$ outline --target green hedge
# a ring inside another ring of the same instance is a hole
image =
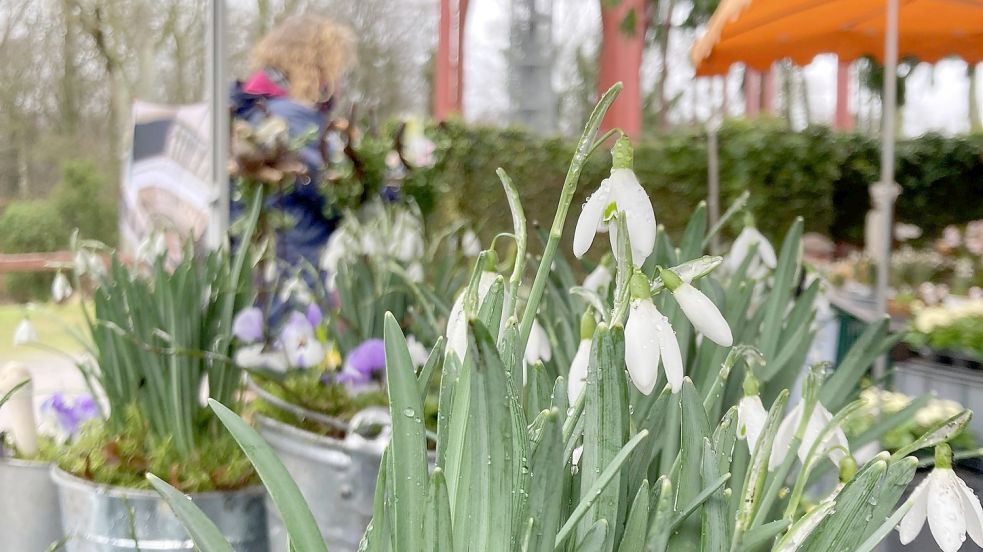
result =
[[[798,216],[804,216],[807,230],[824,233],[839,241],[861,243],[865,214],[869,207],[868,187],[879,175],[879,141],[865,136],[835,132],[826,127],[813,126],[801,131],[790,131],[778,120],[729,120],[723,125],[719,135],[721,183],[724,204],[746,189],[751,190],[751,206],[763,231],[775,238]],[[542,139],[521,130],[471,126],[454,121],[429,128],[427,133],[437,144],[437,165],[428,173],[430,184],[438,190],[434,216],[442,222],[462,216],[482,222],[484,229],[497,230],[510,227],[510,214],[494,170],[501,165],[518,184],[529,219],[549,224],[572,151],[572,141],[554,138]],[[898,219],[920,225],[928,236],[937,235],[946,225],[983,218],[983,134],[951,138],[930,134],[897,143],[897,180],[904,189],[897,206]],[[636,144],[635,168],[640,180],[652,195],[657,219],[673,233],[679,233],[694,205],[706,196],[707,143],[705,134],[690,130],[677,130],[667,135]],[[596,154],[584,170],[575,206],[606,176],[610,162],[605,154]]]

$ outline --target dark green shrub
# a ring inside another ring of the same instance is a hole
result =
[[[69,231],[51,200],[26,200],[11,203],[0,215],[0,252],[9,253],[42,252],[54,251],[68,247]],[[20,302],[46,297],[53,275],[44,273],[6,275],[3,281],[7,298]]]
[[[116,191],[108,180],[93,164],[83,161],[69,161],[64,166],[61,180],[52,192],[50,198],[57,212],[61,217],[64,225],[71,231],[77,228],[82,236],[89,239],[95,239],[111,245],[115,244],[118,232],[118,225],[116,203]]]

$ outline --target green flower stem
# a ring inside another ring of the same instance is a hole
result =
[[[733,216],[745,206],[750,195],[749,191],[745,190],[731,205],[727,210],[707,233],[703,240],[702,247],[705,250],[709,245],[715,235],[720,232]]]
[[[620,82],[614,85],[603,95],[589,118],[566,175],[547,243],[522,316],[516,350],[524,351],[540,304],[561,237],[567,214],[573,199],[584,164],[588,156],[593,150],[593,139],[606,112],[623,87]]]
[[[980,457],[983,457],[983,448],[978,448],[970,450],[952,453],[952,460],[956,461]],[[936,460],[933,456],[932,458],[927,458],[919,462],[918,467],[922,468],[936,465]]]
[[[611,324],[623,325],[627,316],[627,311],[632,298],[631,287],[631,281],[635,275],[635,269],[631,259],[631,250],[629,241],[626,217],[618,213],[612,222],[618,226],[619,243],[613,245],[621,249],[617,266],[615,298],[615,303],[611,318]]]
[[[509,303],[506,307],[507,316],[513,316],[517,314],[517,303],[519,287],[525,271],[527,240],[526,219],[517,188],[512,180],[502,168],[498,168],[496,172],[502,184],[506,194],[512,215],[516,248],[516,254],[512,273],[509,282]]]

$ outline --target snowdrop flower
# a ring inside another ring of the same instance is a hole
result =
[[[406,338],[407,346],[414,367],[419,368],[426,364],[429,358],[429,350],[412,335],[411,335]]]
[[[582,338],[578,345],[577,350],[571,364],[568,374],[568,400],[571,405],[577,400],[586,387],[591,346],[591,338]]]
[[[300,368],[309,368],[319,364],[325,359],[325,352],[323,346],[316,338],[314,334],[314,328],[305,315],[294,311],[290,316],[280,333],[279,342],[283,348],[290,366]]]
[[[660,268],[661,277],[666,286],[672,293],[683,312],[697,330],[716,344],[727,348],[733,344],[733,339],[731,329],[719,310],[709,298],[691,284],[680,279],[678,275],[671,270]]]
[[[455,353],[459,360],[463,361],[467,346],[467,331],[468,325],[464,305],[464,300],[467,289],[461,291],[452,307],[448,319],[446,334],[448,342],[447,350]],[[495,272],[483,271],[480,276],[478,284],[478,304],[483,301],[498,276]]]
[[[758,393],[758,382],[752,373],[748,370],[744,383],[744,395],[738,403],[737,418],[737,437],[747,442],[749,453],[753,454],[767,418],[768,412],[764,407]]]
[[[756,279],[763,277],[770,271],[777,267],[777,260],[775,251],[772,245],[755,227],[752,222],[744,227],[733,243],[725,262],[726,268],[731,274],[735,273],[748,255],[753,246],[757,246],[755,256],[749,265],[747,271],[747,276]]]
[[[685,375],[680,349],[674,332],[667,318],[657,308],[651,299],[650,283],[647,277],[637,271],[629,282],[631,297],[630,309],[625,327],[625,360],[630,379],[639,391],[646,395],[651,394],[658,378],[658,367],[661,360],[668,382],[673,393],[679,392]]]
[[[481,253],[482,249],[480,242],[480,240],[475,232],[469,229],[463,235],[461,239],[461,249],[464,255],[468,257],[476,257]]]
[[[548,335],[538,320],[534,320],[524,354],[524,359],[527,364],[533,364],[540,361],[549,361],[552,356],[552,350]]]
[[[264,335],[264,317],[260,308],[256,307],[249,307],[239,312],[235,317],[233,321],[232,332],[236,338],[245,343],[254,343],[263,339]]]
[[[139,244],[135,253],[136,260],[140,263],[152,266],[160,256],[168,252],[168,247],[165,235],[162,232],[154,231],[143,240]]]
[[[914,504],[898,525],[900,542],[906,545],[915,539],[927,519],[933,537],[943,552],[955,552],[959,550],[966,538],[967,533],[976,544],[983,547],[983,509],[977,496],[952,469],[951,447],[944,443],[936,447],[936,466],[916,488],[909,499]]]
[[[805,401],[797,404],[789,413],[780,425],[776,433],[769,463],[769,469],[773,470],[783,463],[803,414]],[[800,446],[797,452],[798,457],[804,464],[811,448],[822,432],[832,419],[832,415],[820,402],[816,401],[815,406],[810,417],[807,422]],[[825,452],[833,463],[839,466],[842,459],[848,455],[849,445],[842,427],[837,427],[817,449],[820,454]]]
[[[39,339],[38,333],[28,318],[24,318],[18,325],[15,330],[13,337],[13,342],[15,346],[27,345],[27,344],[38,341]]]
[[[72,287],[67,277],[63,272],[58,271],[52,283],[51,291],[52,297],[55,303],[61,303],[68,299],[72,295],[73,291]]]
[[[257,343],[244,347],[240,347],[236,353],[234,359],[236,364],[242,368],[249,369],[259,369],[272,371],[278,373],[285,373],[289,367],[287,358],[283,350],[279,349],[271,350],[267,350],[263,343]]]
[[[607,254],[597,266],[584,280],[583,287],[602,295],[605,293],[613,280],[613,275],[610,269],[607,265],[607,261],[611,258]]]
[[[96,279],[101,278],[106,275],[106,266],[101,256],[91,250],[85,249],[79,249],[76,253],[74,259],[75,270],[79,276],[87,274]]]
[[[3,409],[7,420],[7,425],[14,444],[22,455],[30,457],[38,452],[37,438],[37,427],[34,415],[33,400],[33,383],[28,383],[10,397]],[[30,374],[21,364],[11,362],[0,367],[0,398],[22,382],[30,380]],[[2,453],[2,442],[0,442],[0,453]]]
[[[397,214],[391,230],[390,252],[395,258],[407,263],[419,259],[424,254],[424,242],[420,222],[410,212],[402,211]]]
[[[415,283],[419,283],[423,282],[424,278],[424,272],[422,264],[418,261],[415,261],[406,268],[406,272],[409,280]]]
[[[581,258],[590,247],[597,232],[602,231],[607,227],[607,219],[615,212],[623,212],[626,218],[633,263],[637,266],[641,265],[654,249],[656,233],[656,222],[651,202],[632,169],[632,150],[627,137],[621,137],[612,149],[613,163],[610,175],[588,199],[584,206],[576,226],[573,241],[573,251],[576,257]],[[612,235],[612,243],[617,243],[617,237]]]
[[[309,286],[303,279],[295,275],[287,280],[282,287],[279,293],[280,300],[284,302],[294,299],[302,304],[309,304],[313,302],[314,298]]]

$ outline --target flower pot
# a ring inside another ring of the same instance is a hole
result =
[[[315,434],[263,416],[257,416],[257,429],[274,450],[298,485],[311,510],[329,549],[333,552],[355,550],[372,516],[373,499],[381,456],[381,448],[372,441],[359,443],[350,439],[341,440]],[[286,534],[278,512],[270,503],[267,508],[271,546],[271,550],[285,550]]]
[[[55,467],[51,471],[51,477],[57,486],[63,530],[69,538],[65,548],[69,552],[115,552],[156,550],[190,551],[195,549],[184,527],[157,492],[99,484],[76,477]],[[191,499],[215,524],[237,552],[265,552],[269,551],[265,519],[264,491],[260,486],[239,490],[189,494]]]
[[[933,391],[940,399],[956,401],[965,408],[978,412],[983,412],[983,371],[957,366],[942,364],[918,358],[913,358],[907,361],[898,363],[894,375],[894,383],[896,390],[911,396],[916,396]],[[983,416],[973,416],[968,429],[978,436],[983,435]]]
[[[56,488],[50,476],[51,465],[47,463],[6,458],[0,460],[0,513],[0,540],[3,550],[18,551],[45,551],[54,543],[60,540],[63,536]]]

